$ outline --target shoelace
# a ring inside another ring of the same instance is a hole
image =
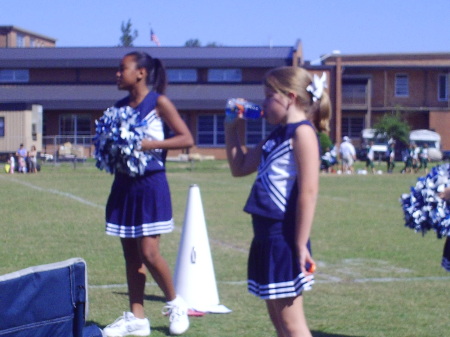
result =
[[[169,319],[171,322],[174,321],[178,320],[181,316],[185,315],[184,310],[178,306],[172,305],[167,305],[163,307],[162,314],[167,315],[169,315]]]

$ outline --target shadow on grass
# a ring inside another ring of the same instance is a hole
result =
[[[98,322],[92,320],[88,320],[85,322],[85,326],[95,325],[99,327],[101,327]]]
[[[366,337],[364,336],[353,336],[349,335],[337,334],[330,333],[318,331],[311,331],[313,337]],[[163,303],[167,302],[163,296],[153,295],[144,295],[144,300],[149,301],[163,302]],[[163,334],[167,336],[170,336],[168,326],[152,326],[151,329],[155,331],[158,331]],[[86,322],[86,324],[87,325],[95,324],[96,325],[102,329],[105,327],[99,325],[94,321],[90,321]],[[114,294],[122,296],[128,296],[128,292],[113,292]]]
[[[166,336],[173,336],[169,333],[169,329],[168,326],[152,326],[151,329],[153,331],[157,331],[165,335]]]
[[[364,336],[354,336],[339,334],[335,334],[323,332],[317,331],[311,331],[313,337],[366,337]]]
[[[144,300],[149,301],[166,302],[166,300],[163,296],[153,295],[144,295]],[[128,297],[128,292],[113,292],[113,294],[117,295],[126,296]]]

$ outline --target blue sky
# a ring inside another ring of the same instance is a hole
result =
[[[70,47],[115,46],[119,43],[121,22],[130,21],[139,34],[134,46],[154,46],[150,40],[149,33],[151,26],[163,46],[182,46],[188,39],[198,39],[203,44],[214,42],[226,46],[293,46],[298,39],[302,40],[305,59],[312,61],[337,49],[343,54],[450,52],[450,0],[264,0],[75,0],[0,0],[0,25],[13,25],[57,39],[57,47]]]

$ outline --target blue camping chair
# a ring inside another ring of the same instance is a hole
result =
[[[80,258],[74,258],[65,261],[32,267],[1,276],[0,277],[0,337],[102,337],[101,330],[95,326],[85,327],[85,322],[88,310],[87,291],[88,291],[86,262]]]

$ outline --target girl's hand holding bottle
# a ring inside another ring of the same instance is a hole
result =
[[[247,119],[258,119],[263,116],[263,112],[262,108],[258,105],[254,103],[248,101],[242,98],[230,98],[227,101],[225,111],[226,116],[225,120],[227,123],[232,121],[238,118]]]

